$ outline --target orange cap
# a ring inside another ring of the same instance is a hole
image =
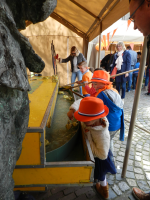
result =
[[[94,71],[91,81],[94,82],[101,82],[105,84],[109,84],[113,82],[108,81],[110,80],[110,76],[108,72],[101,70],[97,70],[95,71]]]
[[[79,121],[85,122],[90,121],[97,119],[102,118],[108,115],[109,111],[108,107],[105,105],[104,104],[102,100],[98,98],[94,97],[85,97],[85,98],[81,100],[79,108],[79,110],[74,113],[74,117]]]

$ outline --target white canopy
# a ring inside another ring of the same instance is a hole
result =
[[[104,31],[103,31],[102,35],[107,35],[107,33],[110,33],[110,37],[111,41],[121,41],[132,42],[130,43],[135,42],[143,42],[144,39],[143,35],[140,31],[136,30],[134,30],[134,24],[132,21],[128,28],[127,30],[127,21],[125,20],[119,20],[116,22]],[[117,30],[114,35],[112,39],[111,39],[113,31],[117,28]]]

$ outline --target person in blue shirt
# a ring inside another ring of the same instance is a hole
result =
[[[145,76],[145,87],[144,88],[146,92],[148,90],[149,76],[149,67],[147,65]]]
[[[137,53],[131,49],[131,46],[128,46],[127,49],[129,52],[131,56],[131,70],[133,70],[137,62]],[[129,78],[128,83],[127,92],[130,92],[132,84],[132,80],[133,72],[130,72],[129,74]]]
[[[133,90],[135,90],[137,81],[138,75],[139,70],[135,71],[133,73]],[[138,57],[137,62],[134,68],[135,69],[136,69],[140,67],[140,57],[139,59]]]

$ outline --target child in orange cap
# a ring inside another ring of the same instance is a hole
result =
[[[109,73],[104,70],[96,70],[95,72],[94,70],[93,76],[91,80],[94,88],[97,92],[98,93],[97,98],[101,98],[99,99],[103,100],[104,104],[108,106],[109,110],[109,114],[108,114],[107,118],[109,122],[109,129],[111,141],[111,143],[110,147],[113,153],[113,138],[120,128],[120,140],[123,141],[124,141],[124,120],[123,103],[120,96],[117,91],[117,90],[113,88],[112,84],[113,83],[109,81],[110,78]]]
[[[92,83],[92,87],[89,87],[89,84],[87,83],[85,83],[85,90],[91,95],[89,96],[93,96],[97,97],[97,96],[100,92],[104,90],[103,88],[99,88],[98,91],[94,89],[96,88],[94,88]],[[110,88],[116,92],[117,92],[117,90],[113,88],[112,84],[107,84],[105,89],[110,89]],[[98,70],[102,70],[106,72],[105,69],[104,70],[101,66],[100,68],[96,68],[94,71],[94,72]],[[110,81],[110,77],[108,73],[108,81]]]
[[[110,150],[109,151],[110,143],[110,137],[108,129],[109,124],[107,119],[106,116],[108,115],[109,111],[108,107],[104,105],[103,101],[100,99],[93,97],[84,97],[86,98],[82,99],[80,103],[79,110],[74,113],[74,117],[79,121],[84,122],[85,126],[86,126],[86,130],[85,134],[86,134],[88,139],[95,159],[95,164],[94,177],[95,181],[96,179],[100,181],[100,183],[97,183],[96,186],[97,191],[101,194],[103,198],[107,199],[109,197],[109,193],[108,184],[106,180],[106,173],[109,172],[113,174],[116,174],[116,169],[113,162],[111,158],[112,154]]]
[[[80,63],[79,62],[78,66],[82,74],[82,81],[77,81],[76,83],[80,84],[83,83],[90,82],[91,79],[93,74],[92,73],[89,69],[87,65],[87,63],[88,62],[84,61]],[[82,92],[84,97],[90,96],[86,90],[84,86],[82,86]],[[89,87],[93,86],[91,85],[93,84],[89,84]]]
[[[124,118],[123,107],[123,103],[120,96],[117,91],[113,88],[112,84],[109,80],[110,76],[109,75],[105,70],[97,69],[98,70],[94,71],[92,79],[91,79],[93,86],[97,93],[97,98],[101,99],[104,103],[109,109],[109,113],[107,116],[107,118],[109,122],[110,142],[110,148],[113,154],[113,139],[115,135],[118,131],[120,128],[120,140],[123,141],[124,141]],[[69,118],[72,119],[75,111],[78,110],[79,106],[81,100],[77,100],[71,105],[70,110],[68,113]]]
[[[90,95],[91,96],[95,96],[95,97],[102,91],[107,89],[111,89],[118,93],[118,91],[117,90],[113,88],[112,82],[110,82],[106,84],[104,89],[103,87],[102,89],[101,85],[99,89],[98,87],[98,90],[95,89],[95,87],[93,87],[93,83],[91,89],[88,85],[88,83],[85,84],[85,88],[86,90]],[[94,72],[97,71],[101,70],[106,72],[103,72],[105,73],[107,73],[107,78],[106,76],[107,81],[110,81],[110,78],[109,73],[108,73],[101,67],[96,69],[95,68]],[[103,73],[102,74],[103,77]]]

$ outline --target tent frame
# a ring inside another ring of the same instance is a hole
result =
[[[102,32],[101,26],[102,22],[104,19],[114,7],[118,4],[120,0],[116,0],[116,2],[110,7],[112,3],[112,0],[108,0],[107,2],[101,11],[98,16],[91,12],[83,6],[74,0],[70,0],[70,2],[71,2],[90,15],[95,18],[95,20],[94,22],[86,33],[85,33],[62,17],[55,12],[54,12],[50,15],[51,17],[59,22],[71,30],[84,39],[88,41],[89,41],[89,37],[90,33],[94,31],[97,27],[98,26],[100,26],[100,32]],[[83,46],[83,52],[85,52],[84,56],[87,57],[87,49],[85,50]],[[88,47],[87,44],[86,47]],[[109,7],[109,11],[108,9]]]
[[[74,32],[78,35],[83,38],[86,36],[85,33],[80,30],[72,24],[65,19],[56,13],[54,12],[49,16],[51,17],[62,24],[66,27],[70,29],[70,30]]]

